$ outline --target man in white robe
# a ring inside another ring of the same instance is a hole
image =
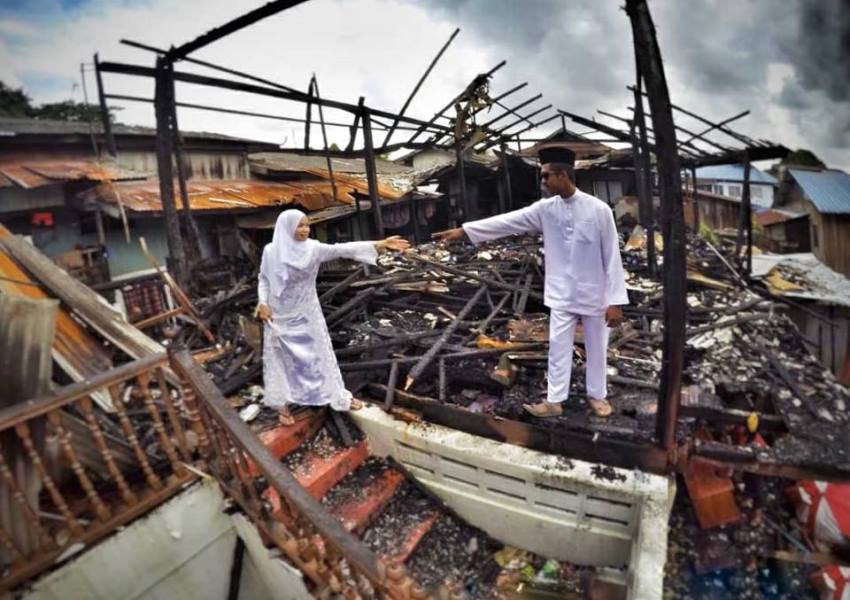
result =
[[[574,183],[574,154],[566,148],[548,148],[540,151],[542,188],[546,197],[525,208],[484,219],[465,223],[462,227],[434,234],[434,238],[441,241],[461,240],[466,236],[475,244],[513,234],[542,233],[545,253],[544,303],[550,310],[547,396],[544,402],[523,405],[527,411],[538,418],[562,415],[561,403],[569,396],[575,328],[579,321],[583,323],[587,358],[586,385],[589,405],[598,416],[608,416],[613,411],[607,400],[607,350],[609,327],[617,327],[623,319],[619,305],[629,304],[621,260],[618,237],[612,211],[605,202],[577,189]]]

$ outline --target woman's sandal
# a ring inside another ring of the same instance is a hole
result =
[[[291,426],[295,424],[295,419],[288,408],[284,407],[286,408],[278,409],[278,420],[281,425],[287,426]]]
[[[362,409],[364,406],[363,402],[356,398],[352,398],[349,409],[351,411],[356,411]]]

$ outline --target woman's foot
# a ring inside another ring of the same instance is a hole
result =
[[[278,417],[279,423],[285,426],[290,426],[295,424],[295,420],[290,411],[288,407],[278,408]]]

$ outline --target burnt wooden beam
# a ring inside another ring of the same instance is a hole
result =
[[[441,330],[431,330],[429,331],[395,337],[379,342],[362,344],[355,346],[349,346],[336,350],[335,353],[338,358],[342,357],[355,356],[375,350],[410,344],[416,341],[441,335]]]
[[[360,95],[357,106],[358,109],[354,116],[354,120],[350,127],[349,142],[346,148],[346,151],[350,151],[354,148],[357,132],[359,128],[359,123],[364,107],[365,98]],[[359,211],[359,205],[358,207],[358,213]]]
[[[409,389],[415,381],[430,364],[469,313],[476,305],[488,289],[486,285],[482,285],[468,301],[452,322],[444,329],[440,337],[419,360],[412,369],[408,372],[405,384],[405,390]]]
[[[504,192],[503,201],[500,205],[499,208],[502,213],[513,209],[513,198],[512,189],[509,166],[507,155],[507,146],[503,141],[500,146],[500,160],[502,171],[502,181]]]
[[[534,129],[559,118],[559,114],[555,114],[534,123],[516,132],[509,135],[511,136],[496,136],[492,139],[484,144],[482,151],[486,150],[498,144],[506,143],[508,139],[511,139],[515,137],[519,146],[519,136],[529,130]]]
[[[167,54],[170,61],[180,60],[189,54],[218,40],[268,17],[298,5],[307,0],[274,0],[262,6],[238,17],[201,35],[194,39],[175,48],[170,49]]]
[[[248,93],[304,103],[309,99],[309,95],[303,92],[295,91],[290,91],[225,79],[178,71],[174,71],[173,77],[175,81]],[[155,69],[138,65],[110,62],[101,62],[101,71],[112,73],[155,78]],[[325,98],[320,100],[312,98],[313,103],[321,103],[324,107],[337,109],[354,114],[361,110],[358,106]],[[428,122],[402,115],[400,122],[416,125],[423,129],[428,127],[441,131],[450,131],[449,127]],[[376,109],[370,109],[372,115],[391,119],[395,117],[394,113]]]
[[[495,123],[512,114],[517,114],[516,111],[536,101],[543,96],[539,93],[515,106],[507,109],[504,113],[492,119],[481,126],[483,128],[487,128],[491,126]]]
[[[306,106],[304,137],[304,149],[305,151],[310,149],[310,142],[309,144],[311,127],[312,109],[312,104],[314,85],[315,75],[310,80],[308,87]]]
[[[381,209],[376,168],[376,159],[373,144],[370,111],[369,107],[364,107],[362,114],[364,141],[366,154],[365,157],[365,163],[369,194],[376,233],[379,239],[383,239],[385,235],[382,211]]]
[[[699,135],[704,135],[709,133],[731,122],[739,119],[751,113],[748,109],[744,111],[720,122],[710,126],[702,131],[701,131]],[[694,135],[687,140],[679,142],[680,145],[685,144],[691,142],[699,136]]]
[[[673,451],[676,443],[675,438],[684,361],[685,327],[687,314],[686,251],[683,211],[681,177],[675,129],[662,59],[648,5],[645,0],[626,0],[626,9],[632,25],[636,57],[650,100],[650,109],[656,137],[662,209],[662,229],[665,241],[663,278],[664,292],[664,324],[661,381],[656,431],[657,440],[665,451]]]
[[[647,264],[650,276],[655,276],[657,268],[655,241],[655,220],[652,190],[652,175],[650,155],[650,148],[648,143],[642,97],[639,92],[642,84],[640,66],[636,63],[636,70],[637,80],[635,98],[635,107],[633,133],[634,138],[633,147],[638,152],[635,158],[639,205],[639,215],[641,224],[646,232],[647,256]]]
[[[463,148],[463,144],[461,140],[456,140],[455,145],[456,171],[456,179],[458,188],[457,205],[454,212],[451,225],[454,226],[457,224],[454,217],[460,212],[460,217],[459,221],[462,222],[470,218],[467,194],[465,172],[465,162]]]
[[[553,107],[552,103],[544,106],[525,116],[519,115],[519,118],[508,125],[500,129],[495,132],[497,134],[501,134],[511,128],[523,122],[526,122],[530,124],[534,124],[529,120],[533,117]]]
[[[474,280],[487,285],[488,287],[513,292],[522,292],[522,287],[472,273],[434,261],[425,258],[411,253],[408,257],[416,261],[457,276]],[[542,302],[543,300],[543,295],[537,292],[531,291],[528,296]]]
[[[442,56],[448,48],[460,31],[460,28],[456,28],[449,38],[431,62],[424,73],[420,78],[397,115],[403,116],[413,99],[416,95],[424,82]],[[382,145],[386,146],[395,130],[398,123],[398,118],[395,118],[390,126]]]
[[[259,83],[287,91],[298,91],[293,88],[264,78],[259,77],[240,71],[221,66],[213,63],[193,58],[183,57],[181,60],[233,75]],[[125,39],[121,39],[120,43],[134,48],[141,49],[163,55],[167,54],[168,51],[130,40]]]
[[[173,65],[164,58],[159,56],[156,63],[155,96],[157,172],[159,181],[160,199],[165,223],[166,237],[169,254],[167,263],[176,280],[183,286],[187,283],[187,265],[183,238],[174,202],[173,167],[172,159],[173,153],[170,122],[172,115],[171,109],[173,89]]]
[[[338,201],[338,193],[332,165],[332,160],[330,154],[322,104],[318,104],[318,110],[323,140],[323,148],[325,152],[327,168],[332,189],[332,193],[334,201]],[[313,89],[317,98],[321,100],[321,97],[316,76],[313,73]]]
[[[93,59],[94,68],[96,79],[101,119],[108,153],[113,157],[117,157],[117,149],[112,129],[112,124],[106,100],[105,91],[100,70],[99,55],[95,53]]]
[[[430,120],[422,125],[408,140],[408,143],[412,143],[424,132],[426,128],[435,124],[438,119],[444,116],[445,111],[455,105],[458,101],[462,99],[467,90],[465,90],[456,96],[440,110],[434,114]],[[479,75],[473,79],[470,84],[483,78],[489,79],[492,75],[507,63],[503,60],[487,72]],[[444,133],[453,134],[452,128],[446,128]]]

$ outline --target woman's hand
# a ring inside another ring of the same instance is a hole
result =
[[[392,236],[380,241],[376,242],[375,241],[376,249],[381,252],[390,250],[395,251],[399,251],[408,250],[410,247],[410,243],[405,239],[400,236]]]
[[[254,316],[259,319],[263,321],[271,321],[272,317],[272,312],[269,306],[265,304],[258,304],[254,312]]]

